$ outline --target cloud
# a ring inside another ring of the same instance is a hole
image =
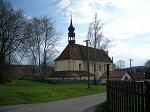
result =
[[[150,45],[149,47],[150,37],[149,39],[147,34],[147,36],[141,35],[141,38],[137,38],[121,39],[117,39],[113,41],[113,46],[109,48],[109,52],[110,56],[113,56],[114,58],[114,62],[115,62],[120,59],[126,61],[126,67],[130,66],[128,62],[130,58],[134,60],[134,66],[137,65],[143,65],[146,60],[150,59],[150,54],[149,49]]]
[[[106,37],[112,39],[110,40],[117,39],[133,38],[137,35],[143,34],[150,31],[150,21],[149,23],[150,17],[150,13],[149,15],[150,8],[148,4],[150,3],[149,0],[103,0],[78,0],[74,1],[70,0],[62,0],[59,5],[60,8],[63,9],[63,12],[66,16],[66,20],[69,22],[71,12],[72,12],[74,23],[81,24],[87,24],[87,28],[88,27],[88,23],[92,21],[93,19],[94,13],[97,12],[99,17],[101,18],[103,23],[104,23],[104,34]]]
[[[73,18],[75,22],[76,23],[80,24],[87,23],[91,22],[93,19],[94,13],[97,12],[99,16],[107,18],[111,15],[103,9],[98,1],[96,0],[92,1],[94,0],[77,0],[73,1],[69,0],[63,0],[57,5],[61,8],[61,12],[66,15],[67,21],[69,17],[70,19],[70,15],[72,11]]]
[[[104,21],[104,24],[108,25],[108,29],[110,32],[110,27],[115,30],[116,33],[122,33],[123,30],[124,34],[131,33],[135,33],[143,31],[149,29],[150,25],[149,26],[150,12],[149,14],[150,9],[149,4],[150,6],[150,1],[148,0],[105,0],[74,0],[76,1],[68,0],[63,0],[58,4],[63,13],[66,15],[66,19],[67,19],[69,23],[70,17],[71,12],[72,12],[74,23],[82,24],[91,22],[93,19],[94,13],[97,12],[99,17]],[[135,27],[138,25],[139,28]],[[108,22],[110,23],[112,24],[108,24]],[[113,30],[111,31],[114,32]]]
[[[117,39],[134,38],[136,35],[140,35],[145,33],[150,32],[150,21],[149,23],[150,17],[138,17],[140,18],[130,17],[130,19],[127,15],[126,17],[120,18],[120,19],[113,22],[109,24],[106,24],[104,27],[104,32],[109,38],[110,36]]]
[[[78,0],[74,1],[68,0],[63,0],[58,4],[61,9],[62,9],[62,13],[64,13],[68,22],[70,21],[70,16],[71,12],[72,12],[74,23],[81,24],[87,24],[93,20],[94,13],[97,12],[99,17],[101,18],[103,23],[105,24],[104,27],[104,33],[106,36],[107,37],[111,37],[112,39],[117,38],[118,39],[132,38],[136,36],[134,35],[138,35],[143,34],[150,31],[150,21],[149,23],[150,17],[150,12],[149,14],[150,9],[149,4],[150,4],[149,0],[103,0]]]
[[[88,23],[92,21],[93,19],[94,13],[96,12],[98,13],[98,17],[102,19],[102,21],[104,24],[104,36],[112,40],[112,46],[110,49],[110,54],[115,57],[124,59],[126,59],[127,62],[129,58],[134,58],[136,64],[142,63],[141,59],[142,60],[150,58],[150,54],[149,50],[150,46],[147,39],[150,32],[150,21],[149,23],[150,17],[150,0],[73,0],[63,0],[57,5],[61,8],[61,13],[65,14],[66,19],[69,23],[70,17],[70,12],[72,12],[74,23],[80,25],[87,24],[87,28],[88,27]],[[77,41],[81,44],[85,44],[82,42],[84,38],[85,39],[86,35],[86,31],[80,31],[78,32],[77,33]],[[138,41],[140,39],[141,43]]]

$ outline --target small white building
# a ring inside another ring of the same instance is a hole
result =
[[[76,44],[75,41],[75,35],[74,31],[75,29],[72,24],[72,20],[71,19],[71,23],[68,29],[69,33],[68,34],[68,44],[61,54],[54,60],[55,66],[55,71],[52,77],[67,78],[73,77],[77,78],[77,77],[81,79],[87,79],[87,47],[82,45]],[[90,47],[89,48],[89,69],[91,78],[93,78],[94,74],[94,67],[96,70],[95,75],[98,80],[106,70],[107,69],[106,65],[109,64],[110,64],[110,68],[111,72],[113,70],[112,66],[113,62],[109,56],[108,57],[108,52],[104,51],[105,50],[96,49],[96,62],[95,59],[95,55],[94,57],[95,49]]]
[[[131,77],[127,71],[127,70],[122,69],[124,70],[120,69],[116,69],[118,70],[110,71],[109,72],[109,80],[120,80],[127,81],[131,80]],[[101,82],[104,83],[106,83],[107,77],[107,72],[106,72],[102,75],[101,80]]]

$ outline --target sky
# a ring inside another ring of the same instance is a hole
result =
[[[145,64],[146,60],[150,59],[150,4],[150,0],[8,0],[15,8],[19,8],[24,10],[26,16],[42,16],[46,15],[52,18],[55,22],[56,29],[62,33],[60,41],[57,46],[57,48],[61,53],[68,43],[67,37],[69,24],[70,24],[70,16],[72,13],[73,24],[75,28],[76,38],[76,43],[79,44],[85,45],[85,42],[83,42],[86,38],[89,23],[92,22],[96,11],[98,16],[98,17],[102,22],[104,24],[103,29],[103,33],[104,37],[111,39],[111,45],[108,49],[110,57],[113,57],[115,63],[118,60],[124,60],[126,67],[129,67],[129,59],[132,59],[132,66],[140,66]]]

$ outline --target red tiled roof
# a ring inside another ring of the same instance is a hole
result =
[[[87,50],[86,46],[76,44],[74,45],[68,44],[61,54],[55,59],[55,61],[69,59],[82,60],[86,60],[87,58]],[[98,61],[107,62],[111,62],[112,64],[112,60],[108,56],[104,50],[96,49],[96,60]],[[90,47],[89,48],[89,60],[94,60],[94,55],[95,51],[94,53],[95,49]]]
[[[145,79],[145,75],[144,72],[136,72],[138,73],[134,73],[132,76],[132,80],[136,80],[136,81],[140,80],[144,80]]]
[[[116,71],[109,71],[109,78],[122,78],[126,71],[124,70],[120,70]],[[107,76],[107,71],[103,73],[105,74],[102,75],[102,78],[106,78]]]
[[[51,76],[52,78],[57,77],[65,78],[66,77],[77,77],[88,76],[88,73],[85,71],[55,71]],[[94,75],[90,73],[89,75],[91,76],[95,76]]]
[[[122,69],[116,68],[118,69],[114,69],[114,71],[126,71],[126,69]]]

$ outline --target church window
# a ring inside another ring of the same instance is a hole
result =
[[[94,69],[96,72],[96,64],[94,64]]]
[[[81,70],[81,64],[79,64],[79,70]]]
[[[99,71],[101,71],[101,64],[99,64]]]
[[[106,67],[104,63],[104,72],[106,69]]]
[[[128,79],[128,77],[126,75],[124,79],[126,82]]]

